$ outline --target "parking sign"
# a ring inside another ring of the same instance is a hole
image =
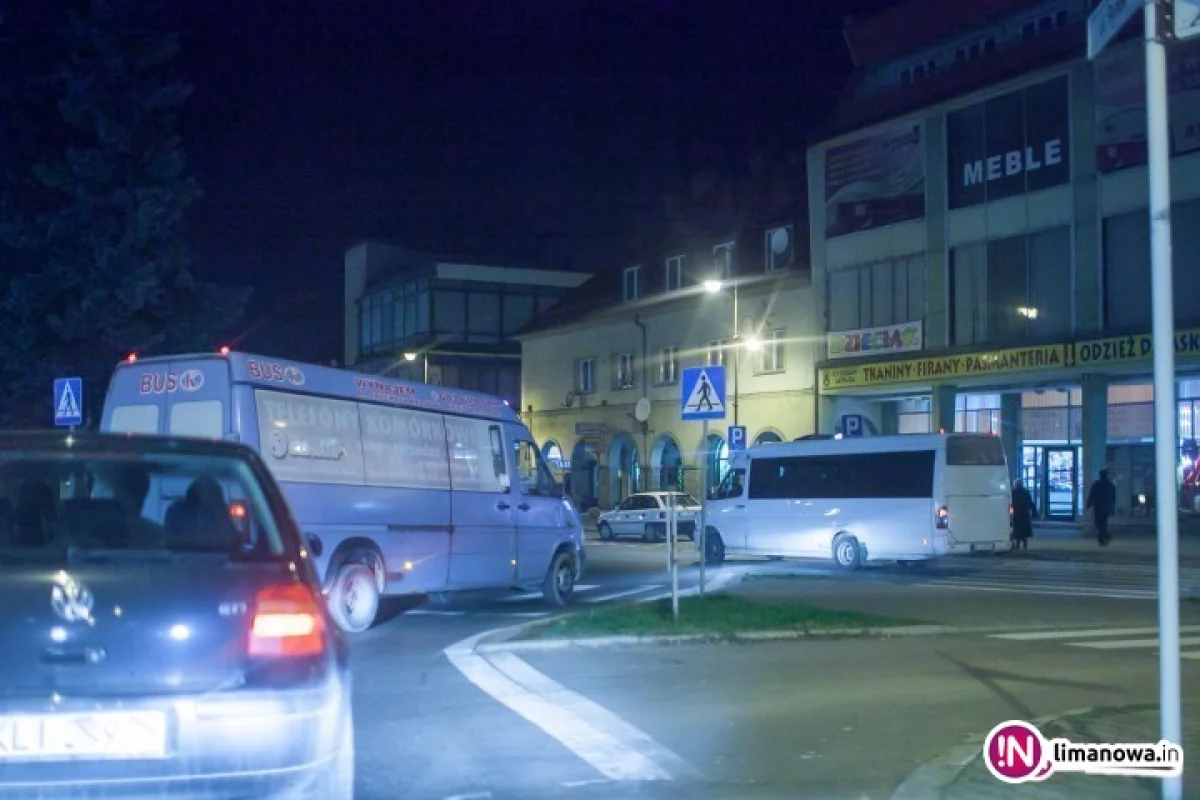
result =
[[[728,447],[731,452],[741,451],[746,449],[746,432],[747,430],[745,426],[729,426],[727,439],[728,443]]]

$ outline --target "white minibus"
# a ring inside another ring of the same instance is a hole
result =
[[[776,557],[831,558],[840,568],[855,569],[870,561],[918,562],[944,555],[1000,551],[1010,549],[1010,478],[1001,440],[995,436],[976,434],[925,434],[806,440],[753,446],[735,456],[723,480],[708,498],[705,544],[707,564],[720,564],[728,553]]]

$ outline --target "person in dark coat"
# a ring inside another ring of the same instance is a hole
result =
[[[1098,534],[1098,541],[1101,546],[1107,546],[1111,539],[1108,529],[1108,521],[1115,509],[1116,493],[1115,485],[1109,480],[1107,470],[1101,470],[1098,479],[1091,485],[1088,496],[1087,508],[1093,510],[1094,520]]]
[[[1019,480],[1014,481],[1012,495],[1012,531],[1013,549],[1028,549],[1028,540],[1033,533],[1032,523],[1035,509],[1032,496],[1024,486],[1023,481]]]

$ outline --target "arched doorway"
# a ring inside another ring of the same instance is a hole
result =
[[[586,440],[579,440],[572,451],[570,478],[570,496],[580,510],[585,511],[599,503],[599,458],[592,443]]]
[[[708,470],[708,484],[709,488],[719,485],[728,467],[729,459],[728,445],[722,437],[716,434],[709,434],[706,450],[705,462]]]
[[[669,434],[663,434],[656,441],[652,448],[650,463],[656,488],[661,491],[683,490],[683,463],[681,451],[676,440]]]
[[[641,482],[638,447],[627,434],[618,434],[614,438],[609,450],[607,463],[610,482],[609,506],[617,506],[627,495],[638,492]]]
[[[754,440],[754,444],[779,443],[784,441],[782,437],[778,433],[773,430],[768,429],[759,433]]]
[[[543,455],[551,469],[560,470],[564,468],[563,463],[564,459],[561,447],[556,441],[551,439],[546,441],[542,449]]]

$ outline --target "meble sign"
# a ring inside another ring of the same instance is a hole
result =
[[[963,185],[968,187],[1005,178],[1061,164],[1063,160],[1061,137],[1047,140],[1041,147],[1027,147],[1023,150],[1013,150],[964,164],[963,169]]]

